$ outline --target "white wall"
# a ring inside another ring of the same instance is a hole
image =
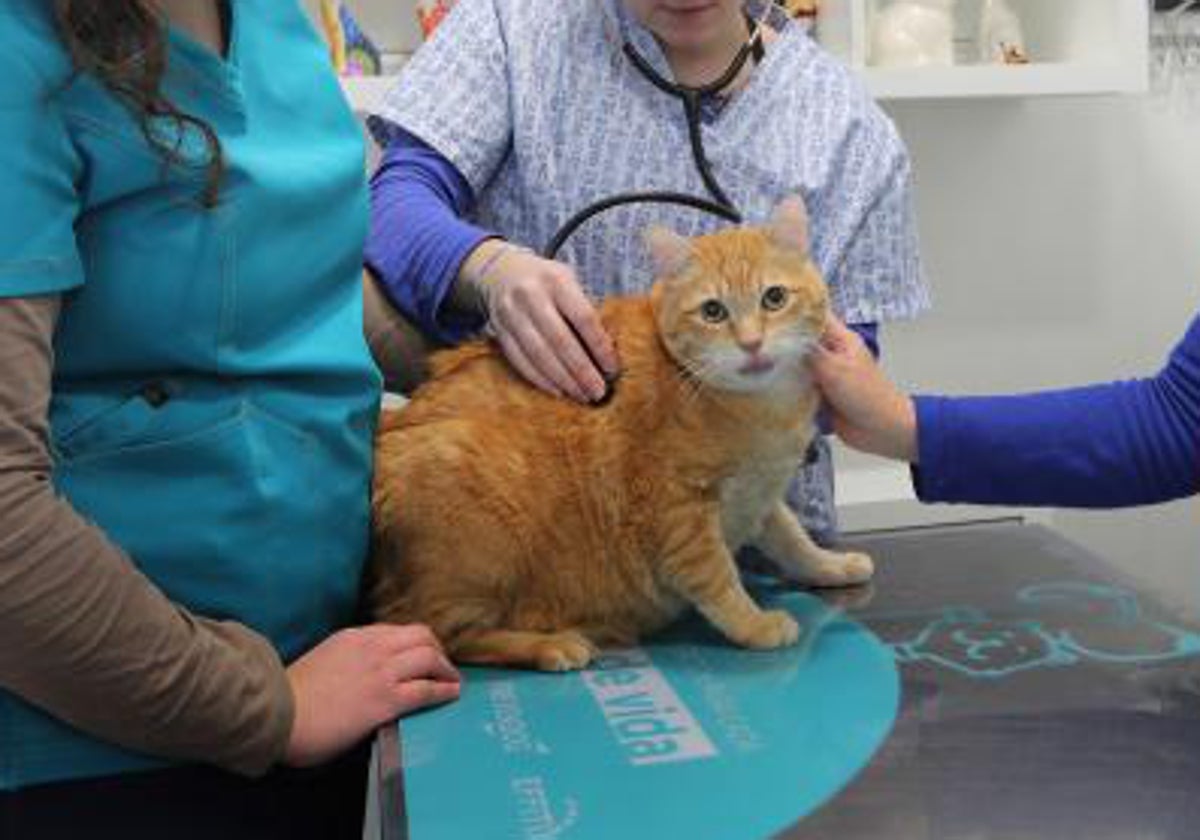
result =
[[[993,392],[1051,387],[1155,372],[1200,305],[1200,116],[1153,97],[891,103],[887,107],[910,146],[915,164],[919,226],[936,309],[920,321],[886,329],[883,342],[888,369],[907,388],[948,393]],[[1142,511],[1097,514],[1055,513],[1054,524],[1151,582],[1175,601],[1187,596],[1200,605],[1200,504],[1188,502]],[[851,458],[850,468],[872,463]]]

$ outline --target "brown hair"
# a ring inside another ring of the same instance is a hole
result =
[[[189,164],[180,147],[188,126],[202,133],[208,152],[205,187],[199,199],[206,208],[216,206],[224,173],[224,158],[219,138],[213,128],[205,121],[180,110],[163,94],[161,87],[167,64],[167,42],[166,25],[162,15],[150,7],[147,0],[54,0],[55,13],[61,37],[70,53],[76,71],[93,75],[130,108],[146,141],[170,165],[183,166]],[[156,119],[166,119],[176,127],[169,140],[153,128]]]

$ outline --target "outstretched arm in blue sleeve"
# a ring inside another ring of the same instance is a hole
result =
[[[1200,317],[1196,318],[1157,377],[1019,396],[950,398],[915,397],[920,465],[913,470],[914,485],[921,500],[1098,508],[1131,506],[1172,500],[1200,492]]]

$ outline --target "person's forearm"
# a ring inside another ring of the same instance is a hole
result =
[[[383,375],[387,391],[410,394],[429,377],[429,357],[437,349],[437,345],[399,312],[381,289],[381,285],[368,269],[363,275],[364,311],[364,332],[375,363]]]
[[[416,138],[400,134],[389,148],[371,182],[371,227],[364,260],[395,307],[422,331],[444,343],[454,343],[480,328],[483,322],[477,296],[468,284],[457,283],[460,275],[470,271],[463,263],[493,234],[461,220],[473,199],[469,186],[449,161]]]
[[[283,754],[292,723],[292,695],[282,663],[266,640],[239,624],[200,620],[170,602],[96,526],[82,519],[52,488],[47,423],[52,337],[59,304],[56,297],[0,300],[0,640],[0,687],[88,733],[124,747],[167,758],[203,761],[248,774],[262,773]]]
[[[1018,396],[966,398],[917,397],[919,465],[914,471],[914,484],[922,500],[1104,508],[1163,502],[1200,492],[1200,326],[1195,322],[1161,373],[1154,378]]]

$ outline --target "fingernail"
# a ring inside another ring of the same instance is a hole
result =
[[[616,377],[619,373],[619,362],[616,355],[615,348],[610,347],[607,351],[605,361],[605,365],[606,373],[611,377]]]
[[[605,405],[611,401],[614,393],[614,385],[609,385],[606,390],[603,396],[593,401],[592,405],[597,407]]]

